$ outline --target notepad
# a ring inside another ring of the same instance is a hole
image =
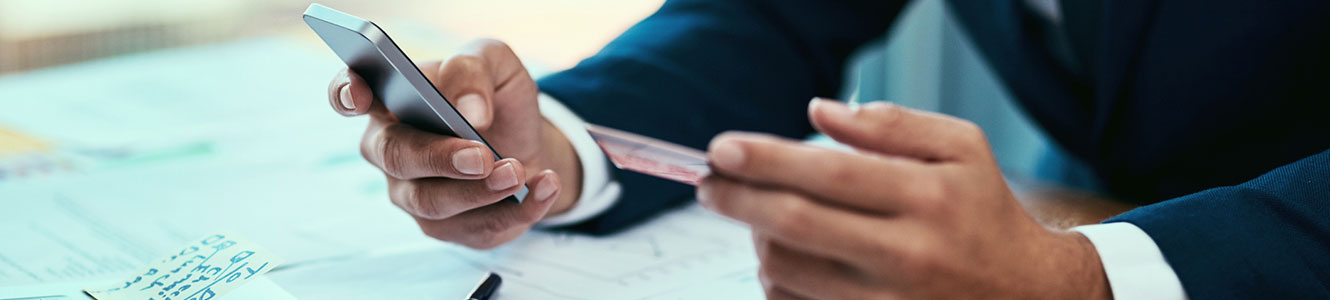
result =
[[[252,280],[276,267],[284,261],[259,245],[246,241],[231,233],[220,233],[206,236],[134,274],[120,283],[111,286],[84,288],[87,294],[98,300],[154,299],[159,300],[179,299],[190,300],[204,300],[216,298]]]

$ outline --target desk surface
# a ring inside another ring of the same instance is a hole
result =
[[[387,201],[382,175],[360,159],[356,145],[366,120],[341,118],[327,109],[325,87],[328,76],[341,67],[339,61],[319,45],[288,38],[266,38],[224,44],[176,49],[67,66],[0,78],[0,99],[23,102],[19,109],[0,110],[0,221],[0,236],[11,243],[0,244],[0,277],[0,287],[115,278],[196,237],[224,229],[240,233],[287,258],[290,264],[267,275],[288,291],[301,298],[434,298],[464,295],[487,270],[505,275],[501,296],[547,299],[761,297],[755,275],[756,265],[746,229],[695,206],[671,213],[622,234],[601,238],[537,231],[495,251],[481,252],[441,243],[422,236],[414,224]],[[1095,222],[1130,208],[1098,197],[1045,185],[1018,183],[1015,189],[1029,210],[1046,226],[1061,228]]]

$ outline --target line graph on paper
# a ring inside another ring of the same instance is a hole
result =
[[[593,237],[575,234],[539,232],[524,237],[496,251],[485,253],[462,250],[460,254],[478,259],[501,273],[507,282],[512,282],[547,293],[571,299],[598,299],[609,298],[624,299],[647,298],[697,287],[703,287],[720,280],[740,283],[754,276],[757,264],[747,228],[696,207],[691,206],[617,235],[606,237]],[[742,287],[754,287],[758,284],[753,281]]]
[[[670,213],[615,235],[600,237],[535,230],[504,246],[490,250],[476,250],[430,240],[361,258],[269,273],[270,277],[294,295],[303,298],[360,298],[435,299],[454,295],[463,296],[474,287],[474,280],[487,272],[498,272],[503,278],[503,285],[499,290],[499,299],[694,299],[722,295],[727,299],[759,299],[763,294],[756,277],[757,263],[748,229],[693,205]]]

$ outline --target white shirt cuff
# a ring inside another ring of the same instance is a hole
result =
[[[1157,244],[1140,228],[1130,223],[1119,222],[1113,223],[1079,226],[1071,229],[1084,235],[1095,247],[1098,253],[1115,300],[1147,299],[1165,299],[1176,300],[1187,299],[1181,283],[1173,269],[1169,266]]]
[[[592,218],[604,212],[616,202],[620,194],[620,187],[618,183],[611,180],[608,159],[586,130],[586,122],[557,100],[541,92],[538,99],[541,114],[554,125],[570,142],[580,161],[583,178],[580,197],[570,210],[560,215],[550,216],[539,222],[538,226],[546,227],[572,224]]]

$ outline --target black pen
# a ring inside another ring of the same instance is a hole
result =
[[[467,300],[488,300],[495,294],[503,279],[497,274],[493,272],[489,272],[487,275],[471,293]]]

